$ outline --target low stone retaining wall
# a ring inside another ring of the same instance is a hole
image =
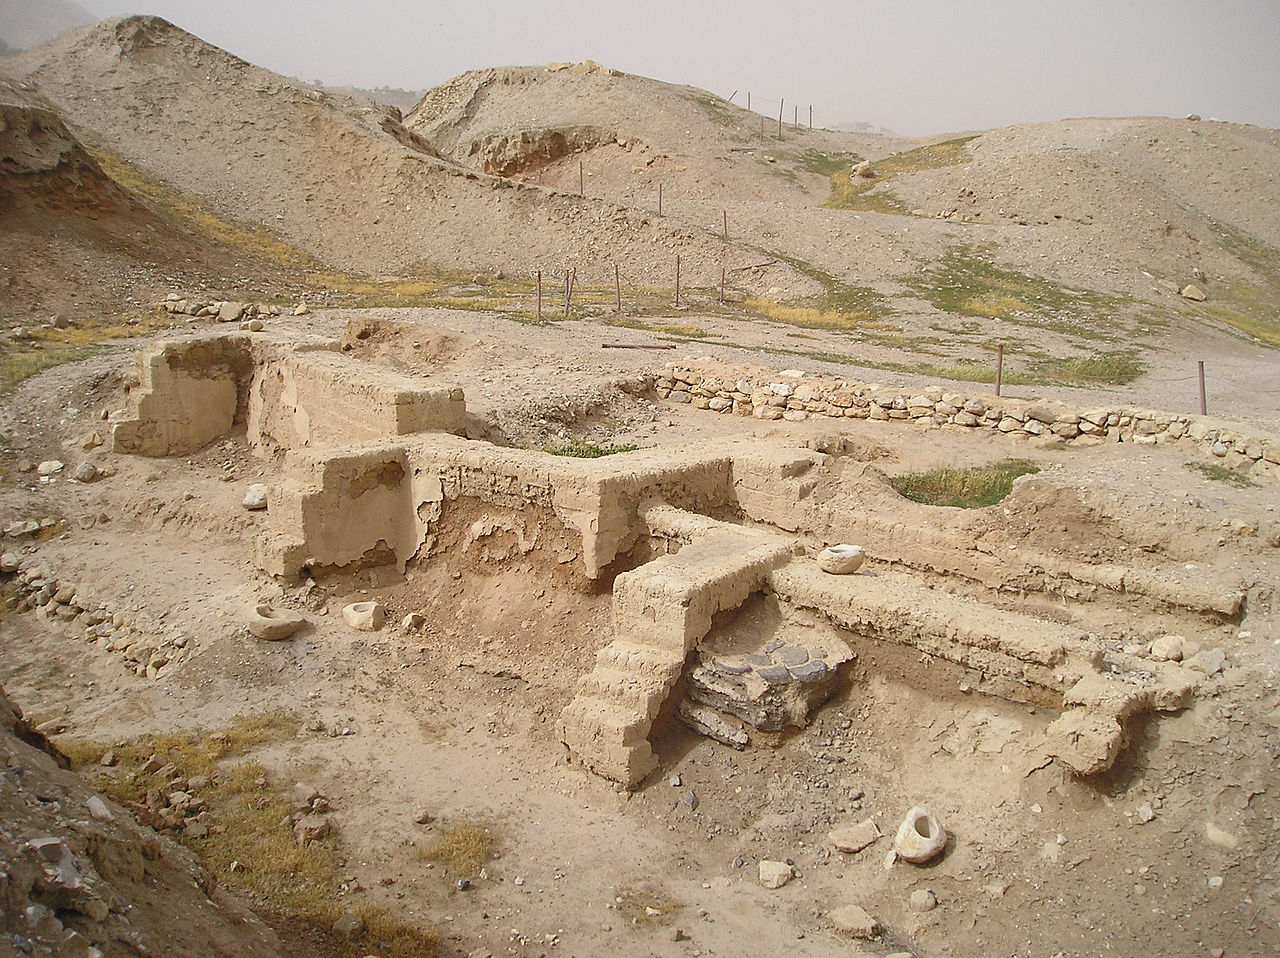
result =
[[[728,374],[721,368],[672,365],[653,380],[654,390],[660,398],[728,415],[752,416],[764,420],[802,421],[814,418],[907,421],[917,425],[991,430],[1068,446],[1098,445],[1108,441],[1155,445],[1173,443],[1198,448],[1226,466],[1251,475],[1280,479],[1280,437],[1208,417],[1118,406],[1100,406],[1080,411],[1054,401],[1028,401],[950,390],[934,386],[913,393],[869,384],[758,370],[743,375],[740,369]]]

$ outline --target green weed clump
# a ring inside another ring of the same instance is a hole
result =
[[[585,441],[576,440],[559,446],[548,446],[543,450],[554,455],[576,458],[584,458],[593,459],[611,455],[635,451],[640,447],[634,444],[613,444],[599,445]]]
[[[1250,477],[1218,463],[1204,462],[1189,462],[1185,464],[1188,469],[1198,472],[1208,480],[1220,482],[1235,488],[1248,488],[1257,485]]]
[[[997,504],[1010,494],[1014,480],[1021,476],[1040,472],[1033,462],[1021,459],[1009,459],[989,465],[962,469],[944,468],[925,473],[910,474],[892,478],[891,485],[901,496],[928,505],[964,508],[981,508]]]

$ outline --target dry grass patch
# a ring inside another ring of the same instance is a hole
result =
[[[367,937],[357,942],[328,941],[329,929],[349,906],[340,901],[340,880],[332,838],[300,846],[292,831],[290,800],[271,783],[267,770],[258,762],[244,756],[258,747],[296,736],[298,722],[291,714],[272,714],[238,719],[223,730],[148,735],[110,746],[102,742],[70,741],[57,743],[78,769],[119,802],[141,802],[149,789],[164,787],[167,782],[141,770],[151,756],[176,766],[179,778],[210,777],[211,785],[197,793],[216,819],[207,836],[195,839],[178,832],[178,838],[198,853],[218,880],[251,896],[258,908],[284,926],[305,925],[327,944],[326,954],[343,958],[356,958],[371,953],[390,958],[416,958],[435,955],[439,940],[434,932],[398,920],[376,905],[365,903],[355,908],[366,923]],[[116,758],[115,769],[99,769],[96,763],[109,746]]]
[[[853,165],[846,166],[831,175],[832,193],[824,205],[828,208],[903,214],[907,212],[900,202],[890,194],[872,191],[900,174],[941,168],[967,162],[970,157],[965,145],[975,137],[969,136],[933,144],[890,156],[872,164],[877,174],[874,178],[864,178],[853,175]]]
[[[448,870],[450,877],[472,879],[478,878],[481,869],[493,858],[494,839],[488,827],[470,822],[463,822],[443,829],[433,844],[419,852],[421,859],[441,865]]]
[[[662,922],[680,908],[680,904],[664,892],[649,885],[621,887],[615,890],[614,905],[622,919],[633,927]]]
[[[195,231],[233,249],[290,267],[314,266],[314,260],[281,240],[262,227],[233,222],[216,213],[206,204],[174,188],[134,166],[118,155],[99,150],[92,155],[109,178],[127,190],[145,199],[164,216],[171,221]]]
[[[112,340],[148,335],[160,329],[167,328],[173,323],[168,314],[151,311],[137,311],[103,319],[89,319],[64,328],[35,329],[28,332],[23,340],[11,342],[0,349],[0,395],[9,395],[26,379],[56,366],[89,358],[103,344]]]

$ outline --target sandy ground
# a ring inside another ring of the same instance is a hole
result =
[[[886,647],[867,648],[810,727],[741,753],[682,731],[661,743],[662,770],[636,794],[621,793],[568,762],[556,733],[557,715],[611,633],[607,589],[537,556],[487,567],[446,548],[421,560],[407,578],[367,573],[298,593],[254,572],[249,541],[263,519],[238,508],[245,484],[274,474],[233,436],[190,458],[160,462],[113,456],[120,474],[94,485],[21,481],[4,492],[10,508],[66,514],[72,527],[38,552],[115,606],[191,632],[201,651],[157,683],[124,672],[118,657],[26,615],[4,617],[0,682],[29,713],[66,722],[68,736],[113,740],[170,728],[219,727],[235,715],[291,710],[311,728],[259,755],[281,783],[307,782],[331,797],[351,899],[372,898],[441,929],[446,954],[697,955],[768,953],[1091,955],[1141,953],[1263,955],[1280,945],[1274,867],[1274,735],[1277,657],[1273,588],[1277,552],[1263,540],[1278,528],[1271,488],[1232,489],[1186,470],[1174,449],[1038,451],[999,437],[975,444],[951,433],[860,422],[843,429],[886,472],[1031,454],[1052,483],[1105,510],[1115,528],[1085,523],[1063,537],[1051,510],[1039,515],[1036,536],[1071,546],[1157,549],[1156,562],[1197,562],[1252,591],[1244,620],[1216,625],[1174,616],[1178,629],[1228,651],[1231,665],[1189,710],[1137,722],[1124,758],[1110,774],[1086,782],[1043,762],[1035,742],[1052,714],[969,693],[957,670]],[[586,346],[601,331],[576,324],[551,331],[472,314],[431,315],[450,326],[395,332],[387,314],[316,316],[313,328],[338,332],[352,317],[381,331],[360,342],[366,358],[404,354],[399,338],[434,344],[430,378],[463,383],[477,415],[528,441],[567,435],[673,444],[745,433],[770,442],[775,426],[611,394],[606,379],[644,368],[652,355],[624,349],[600,358]],[[8,411],[28,439],[19,453],[43,458],[119,402],[122,354],[56,370],[25,384]],[[498,856],[468,891],[415,854],[442,828],[463,821],[485,823],[497,838]],[[911,804],[929,803],[954,836],[943,859],[925,868],[883,865],[891,834]],[[313,609],[312,627],[287,644],[260,644],[242,631],[241,608],[255,598]],[[354,633],[341,622],[340,605],[375,594],[393,619],[421,610],[429,623],[419,635]],[[1108,604],[1072,603],[1061,613],[1102,630],[1170,628],[1170,617]],[[881,944],[850,944],[831,929],[825,913],[850,901],[866,906],[888,929]],[[832,852],[827,830],[870,816],[887,836],[855,857]],[[581,415],[556,404],[553,385],[572,377],[579,396],[598,378],[600,410]],[[760,888],[754,872],[760,858],[791,859],[800,876],[778,892]],[[1257,538],[1219,537],[1230,519],[1259,522]],[[912,912],[909,893],[926,887],[939,898],[936,911]],[[1205,837],[1210,823],[1239,844],[1226,850]],[[787,424],[793,436],[832,431],[829,424]],[[1148,824],[1134,816],[1145,802],[1157,813]],[[937,522],[926,507],[912,507],[919,522]],[[986,522],[1007,525],[996,506]]]

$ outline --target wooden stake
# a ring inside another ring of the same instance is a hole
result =
[[[995,394],[998,398],[1001,394],[1003,357],[1003,346],[997,346],[997,364],[996,373]]]
[[[674,304],[677,308],[679,306],[680,294],[680,257],[677,253],[676,260],[675,287]]]
[[[1202,359],[1198,364],[1199,396],[1199,406],[1201,415],[1207,415],[1207,411],[1204,370],[1205,364]]]
[[[584,176],[583,161],[579,160],[579,188],[580,196],[585,196],[584,185]]]
[[[812,130],[813,128],[813,109],[811,105],[809,107],[809,129]]]
[[[778,122],[778,138],[782,139],[783,112],[784,100],[780,98],[780,104]]]
[[[727,220],[727,211],[722,209],[722,217],[723,235],[725,240],[728,241]]]
[[[732,103],[732,102],[738,91],[735,88],[735,90],[728,98],[727,102]]]
[[[793,130],[798,128],[798,106],[793,106]]]
[[[565,280],[565,290],[564,307],[563,312],[565,317],[569,316],[572,291],[572,271],[567,269]]]
[[[615,263],[615,290],[617,311],[621,313],[622,307],[620,289],[620,271],[618,265]]]
[[[751,109],[751,94],[749,90],[747,92],[747,110],[750,111]]]
[[[542,270],[537,270],[537,319],[539,323],[542,321]]]

